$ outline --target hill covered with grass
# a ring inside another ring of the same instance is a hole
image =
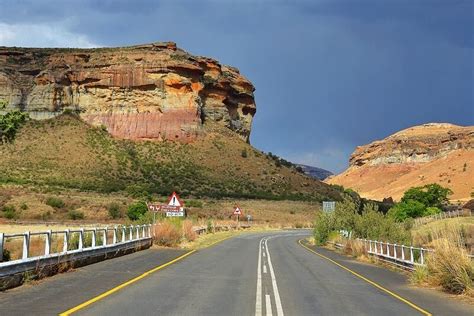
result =
[[[136,141],[113,138],[104,128],[90,126],[74,114],[64,114],[55,118],[41,121],[29,120],[20,128],[13,142],[0,144],[0,183],[33,186],[72,189],[105,193],[114,192],[123,192],[135,197],[153,194],[166,195],[173,191],[181,193],[184,197],[281,199],[319,201],[326,199],[339,199],[339,193],[330,186],[299,173],[297,169],[284,163],[273,155],[269,156],[253,148],[235,133],[212,122],[205,123],[202,137],[191,143],[183,143],[168,141]]]

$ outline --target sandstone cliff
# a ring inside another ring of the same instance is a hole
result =
[[[256,111],[253,93],[255,87],[234,68],[220,64],[215,59],[193,56],[180,49],[174,43],[166,42],[119,48],[75,49],[49,49],[0,47],[0,100],[8,102],[8,109],[20,109],[28,112],[33,119],[51,118],[67,110],[78,112],[83,120],[95,126],[105,126],[110,133],[118,138],[191,141],[199,135],[203,125],[207,120],[214,121],[236,132],[243,140],[249,141],[252,119]]]
[[[452,199],[467,199],[474,190],[474,126],[463,127],[450,124],[432,123],[406,129],[396,133],[382,140],[358,147],[350,157],[350,167],[344,172],[327,180],[328,183],[338,184],[355,189],[363,196],[368,198],[379,199],[390,196],[399,199],[408,188],[429,183],[438,183],[453,190]]]

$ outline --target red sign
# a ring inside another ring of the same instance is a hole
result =
[[[163,212],[179,212],[181,211],[181,207],[177,206],[167,205],[161,205],[160,211],[161,210]]]
[[[236,206],[234,209],[233,215],[242,215],[242,211],[239,206]]]
[[[151,203],[147,203],[147,206],[150,212],[159,212],[161,208],[162,205],[161,204],[153,203],[153,204]]]

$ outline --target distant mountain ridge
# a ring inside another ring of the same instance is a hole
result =
[[[315,179],[322,180],[324,180],[330,176],[334,175],[332,172],[321,168],[306,165],[300,164],[296,164],[296,166],[301,167],[306,175],[307,175]]]

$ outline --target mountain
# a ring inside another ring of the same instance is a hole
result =
[[[28,112],[31,118],[42,119],[54,117],[67,110],[77,112],[83,120],[95,126],[104,126],[112,136],[128,139],[149,139],[190,141],[199,136],[203,122],[211,120],[234,131],[244,140],[248,141],[256,108],[253,94],[254,86],[233,67],[222,65],[212,58],[193,56],[169,42],[117,48],[72,49],[66,48],[20,48],[0,47],[0,100],[7,101],[7,110],[18,109]]]
[[[28,186],[42,190],[71,190],[101,192],[122,192],[134,196],[153,193],[164,195],[176,190],[184,197],[287,199],[317,201],[329,198],[338,199],[339,193],[330,186],[300,173],[294,166],[282,164],[279,157],[267,155],[248,144],[253,116],[256,112],[252,83],[243,77],[236,68],[222,65],[214,59],[193,56],[180,49],[173,43],[154,43],[144,45],[116,48],[74,49],[0,48],[0,115],[6,115],[20,111],[29,114],[30,119],[19,128],[13,141],[0,144],[0,184]]]
[[[438,183],[453,190],[453,194],[450,198],[454,200],[466,200],[474,190],[474,126],[460,126],[444,123],[430,123],[409,128],[396,133],[382,140],[375,141],[367,145],[357,147],[349,159],[350,165],[348,169],[342,173],[326,180],[327,183],[341,185],[345,187],[354,189],[364,197],[380,200],[390,196],[398,200],[409,187],[420,186],[430,183]]]
[[[300,167],[306,175],[307,175],[315,179],[322,180],[323,180],[334,174],[330,171],[321,168],[300,164],[295,165],[299,167]]]

